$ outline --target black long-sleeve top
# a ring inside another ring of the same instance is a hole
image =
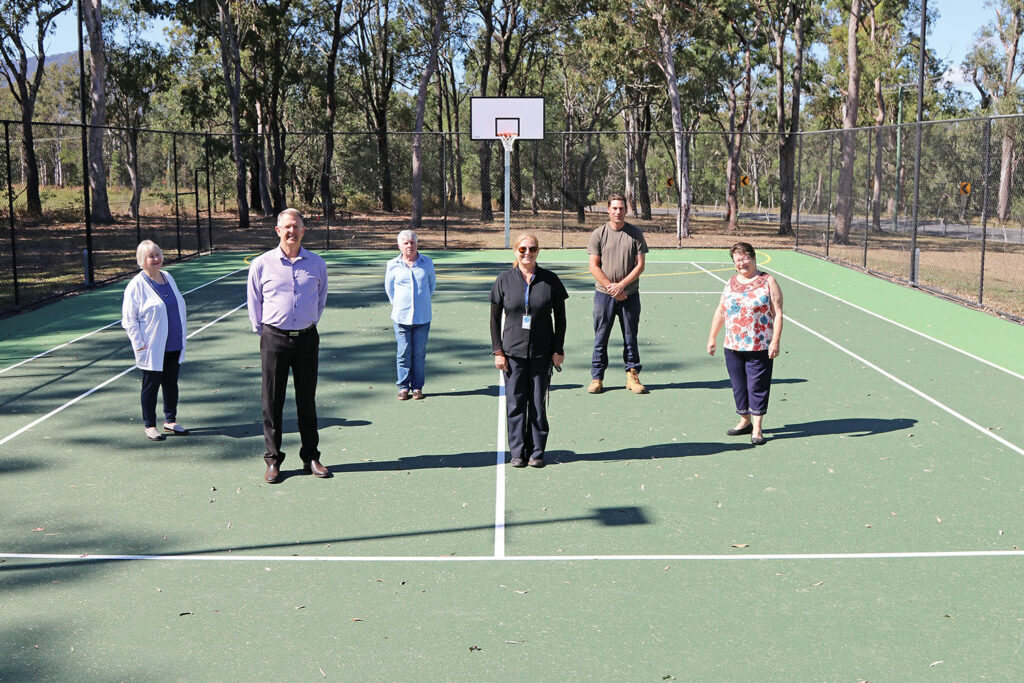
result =
[[[526,283],[517,265],[498,276],[491,290],[491,313],[490,328],[493,352],[501,351],[506,356],[525,358],[550,357],[553,353],[564,354],[564,343],[566,328],[565,301],[568,297],[568,293],[556,273],[537,266],[529,288],[529,313],[531,317],[531,329],[523,330],[523,316],[527,313],[526,298]],[[502,312],[505,316],[504,330],[501,324]]]

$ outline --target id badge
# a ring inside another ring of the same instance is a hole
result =
[[[522,329],[527,330],[531,330],[531,316],[527,314],[523,316],[522,321]]]

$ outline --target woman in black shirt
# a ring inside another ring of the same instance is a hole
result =
[[[549,387],[552,368],[560,368],[564,358],[564,343],[566,327],[565,303],[568,293],[556,274],[537,265],[539,242],[535,234],[523,233],[518,237],[514,247],[515,265],[498,276],[491,290],[491,317],[490,328],[495,366],[505,374],[510,463],[515,467],[544,467],[543,459],[549,430],[545,407],[545,397]],[[502,328],[502,313],[506,319]]]

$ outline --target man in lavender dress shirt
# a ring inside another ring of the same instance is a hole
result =
[[[300,456],[306,472],[322,478],[330,477],[331,473],[320,461],[315,395],[317,382],[319,338],[316,325],[324,310],[327,298],[327,271],[324,259],[300,246],[305,230],[301,212],[290,208],[279,213],[276,230],[281,242],[278,247],[257,257],[250,265],[247,291],[248,311],[253,331],[259,334],[262,372],[262,411],[266,451],[264,457],[267,465],[265,481],[276,484],[280,479],[280,466],[285,456],[282,450],[282,419],[289,372],[293,375],[298,423],[301,440]]]

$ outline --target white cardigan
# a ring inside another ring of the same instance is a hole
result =
[[[167,308],[160,296],[146,281],[146,274],[141,272],[128,283],[124,293],[121,324],[129,336],[135,356],[137,366],[142,370],[161,371],[169,326],[168,321]],[[175,295],[181,322],[182,333],[180,362],[184,361],[187,336],[185,303],[172,276],[165,271],[161,271]]]

